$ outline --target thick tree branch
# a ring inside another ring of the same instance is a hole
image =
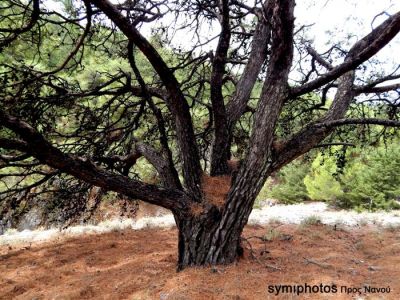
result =
[[[256,80],[267,57],[267,50],[270,39],[271,31],[270,25],[264,16],[269,16],[271,13],[272,5],[272,1],[267,1],[264,5],[264,13],[260,18],[255,29],[252,42],[252,46],[248,61],[244,70],[236,87],[235,93],[232,99],[227,106],[227,110],[230,126],[231,128],[235,124],[244,113]]]
[[[320,148],[336,146],[341,146],[352,147],[356,147],[356,145],[351,143],[338,142],[334,142],[332,143],[327,143],[319,144],[313,147],[314,148]]]
[[[239,119],[247,110],[251,92],[253,88],[262,67],[267,56],[267,49],[270,38],[270,25],[265,17],[265,15],[271,14],[271,2],[266,1],[263,6],[263,11],[259,16],[259,20],[256,26],[253,36],[251,51],[247,63],[238,83],[236,85],[235,93],[226,108],[226,112],[227,116],[225,122],[227,122],[227,131],[223,136],[223,138],[219,138],[212,149],[218,149],[220,162],[219,163],[225,163],[230,156],[230,152],[232,137],[232,132],[235,125]],[[224,172],[216,172],[216,174],[222,173]],[[218,152],[214,150],[213,153]],[[215,165],[218,162],[214,162]]]
[[[130,65],[141,87],[143,95],[157,119],[157,123],[160,135],[160,140],[163,151],[165,153],[166,159],[162,159],[162,156],[149,146],[142,144],[142,146],[139,144],[136,145],[136,149],[143,154],[146,158],[157,170],[160,176],[164,186],[177,189],[182,189],[178,173],[174,165],[172,153],[169,147],[165,123],[161,112],[154,103],[148,90],[145,82],[136,64],[133,50],[133,44],[131,40],[128,44],[128,57]]]
[[[263,87],[254,118],[253,130],[250,139],[250,143],[247,157],[240,170],[238,176],[241,182],[237,184],[236,188],[242,186],[253,186],[253,192],[262,187],[260,184],[266,177],[266,171],[268,167],[270,152],[274,134],[275,128],[289,89],[287,82],[293,58],[293,38],[294,18],[293,14],[294,6],[294,0],[277,1],[271,1],[273,14],[271,24],[273,30],[272,35],[271,56],[268,64],[267,75]],[[252,184],[247,183],[252,180]]]
[[[201,190],[200,185],[201,171],[200,160],[195,138],[189,107],[185,98],[180,88],[179,84],[172,71],[166,64],[154,47],[149,43],[129,21],[129,20],[120,13],[116,7],[107,0],[91,0],[91,2],[107,15],[126,36],[142,51],[154,68],[160,77],[168,92],[168,106],[175,118],[175,124],[177,135],[177,139],[183,166],[183,175],[186,186],[195,199],[201,200]]]
[[[312,126],[315,128],[331,128],[346,125],[357,125],[363,124],[368,125],[366,124],[375,125],[380,125],[388,127],[400,127],[400,121],[394,120],[389,120],[373,118],[361,119],[350,118],[346,119],[341,119],[328,121],[320,123],[317,123]]]
[[[287,81],[293,58],[294,0],[273,0],[271,4],[273,8],[272,25],[273,31],[272,36],[271,57],[268,66],[267,75],[256,112],[247,156],[233,182],[218,229],[213,238],[213,245],[223,242],[219,249],[210,248],[208,254],[209,261],[214,262],[218,261],[220,253],[224,251],[224,247],[230,247],[223,240],[231,234],[235,234],[235,239],[240,239],[241,230],[247,222],[256,197],[264,184],[268,174],[269,159],[273,135],[277,121],[288,93]]]
[[[315,49],[314,49],[309,45],[307,45],[306,48],[307,52],[322,66],[329,70],[332,70],[333,68],[333,66],[320,55],[319,55]]]
[[[25,142],[20,140],[12,139],[0,138],[0,148],[10,150],[17,150],[21,152],[27,152],[28,148],[28,144]]]
[[[290,98],[295,98],[304,94],[312,91],[336,79],[345,73],[356,68],[358,66],[373,56],[392,40],[400,30],[400,11],[390,17],[366,36],[356,43],[349,52],[348,59],[343,63],[312,81],[300,86],[292,88],[290,94]]]
[[[187,211],[190,200],[184,192],[177,190],[163,188],[131,179],[125,176],[114,174],[101,169],[94,164],[89,160],[64,153],[50,144],[44,137],[28,124],[0,110],[0,124],[18,134],[28,146],[28,152],[42,163],[75,177],[90,184],[134,198],[169,209],[178,214],[183,214]]]
[[[122,175],[128,176],[130,168],[135,165],[139,158],[144,157],[156,170],[164,187],[169,188],[182,190],[180,182],[176,183],[177,177],[171,170],[169,166],[168,160],[164,158],[162,154],[155,149],[149,145],[141,142],[135,142],[134,148],[132,152],[126,155],[115,155],[104,157],[95,157],[95,160],[106,164],[115,168],[116,164],[118,164],[117,170],[121,170]]]
[[[142,143],[135,143],[135,149],[144,156],[149,163],[154,166],[158,173],[164,187],[176,189],[180,189],[182,188],[180,184],[178,175],[174,169],[171,169],[170,163],[168,159],[164,158],[162,154],[161,154],[152,147],[146,144]]]
[[[228,136],[227,125],[227,119],[224,101],[222,91],[223,80],[228,50],[229,49],[231,33],[229,17],[229,0],[219,0],[221,31],[215,55],[212,63],[211,86],[211,91],[210,89],[214,124],[214,136],[212,144],[211,163],[211,175],[216,175],[225,174],[228,170],[227,162],[228,158],[227,153],[224,148],[227,143]]]
[[[354,96],[353,88],[354,76],[354,71],[344,74],[339,80],[338,89],[332,104],[325,116],[314,122],[307,125],[283,143],[284,144],[273,152],[271,171],[273,172],[279,169],[296,158],[312,149],[321,142],[333,131],[333,127],[315,126],[316,124],[320,124],[334,120],[343,118],[347,109]]]
[[[396,83],[396,84],[381,86],[372,86],[374,87],[366,86],[365,87],[361,86],[355,87],[354,90],[356,94],[369,93],[383,93],[391,91],[399,90],[400,88],[400,83]]]

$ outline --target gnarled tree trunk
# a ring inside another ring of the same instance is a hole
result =
[[[213,206],[197,215],[182,219],[178,217],[176,218],[179,235],[178,248],[178,271],[190,266],[196,266],[222,264],[226,264],[234,262],[243,252],[241,245],[240,238],[244,225],[238,227],[228,228],[221,223],[222,219],[222,213],[217,207]]]

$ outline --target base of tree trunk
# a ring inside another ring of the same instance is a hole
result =
[[[234,262],[243,255],[243,249],[241,245],[240,235],[242,230],[237,230],[225,235],[217,234],[222,231],[219,227],[220,215],[219,211],[216,209],[207,214],[183,220],[178,220],[177,223],[179,233],[178,246],[178,271],[182,270],[187,267],[194,266],[204,266],[224,264],[230,264]]]

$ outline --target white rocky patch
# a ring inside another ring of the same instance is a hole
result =
[[[249,224],[256,225],[264,225],[274,221],[278,221],[287,224],[299,224],[310,218],[318,219],[321,223],[331,225],[355,226],[374,225],[389,227],[390,226],[400,227],[400,211],[386,212],[368,212],[358,213],[353,211],[337,210],[329,209],[326,203],[318,202],[313,203],[304,203],[292,205],[282,205],[266,206],[259,209],[255,208],[252,212],[249,219]],[[82,225],[72,226],[64,230],[54,229],[45,229],[17,231],[10,229],[0,236],[0,245],[6,245],[27,244],[86,234],[91,234],[102,233],[127,229],[139,230],[145,228],[168,228],[176,226],[172,213],[159,216],[151,217],[145,217],[138,219],[115,219],[102,222],[96,225]]]

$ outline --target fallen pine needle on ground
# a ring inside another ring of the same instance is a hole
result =
[[[190,268],[178,273],[176,272],[177,232],[174,228],[166,229],[158,228],[135,230],[130,229],[116,230],[112,232],[71,237],[60,240],[28,245],[0,245],[0,299],[268,299],[321,299],[321,294],[304,294],[299,298],[292,294],[281,294],[276,296],[268,291],[268,287],[275,285],[319,284],[358,287],[390,287],[390,294],[350,294],[340,293],[323,295],[324,299],[400,299],[400,231],[380,227],[368,226],[353,229],[317,224],[308,224],[296,225],[285,224],[278,226],[272,224],[261,226],[247,226],[242,237],[261,237],[249,239],[247,243],[243,243],[245,250],[243,258],[233,265],[199,268]]]

